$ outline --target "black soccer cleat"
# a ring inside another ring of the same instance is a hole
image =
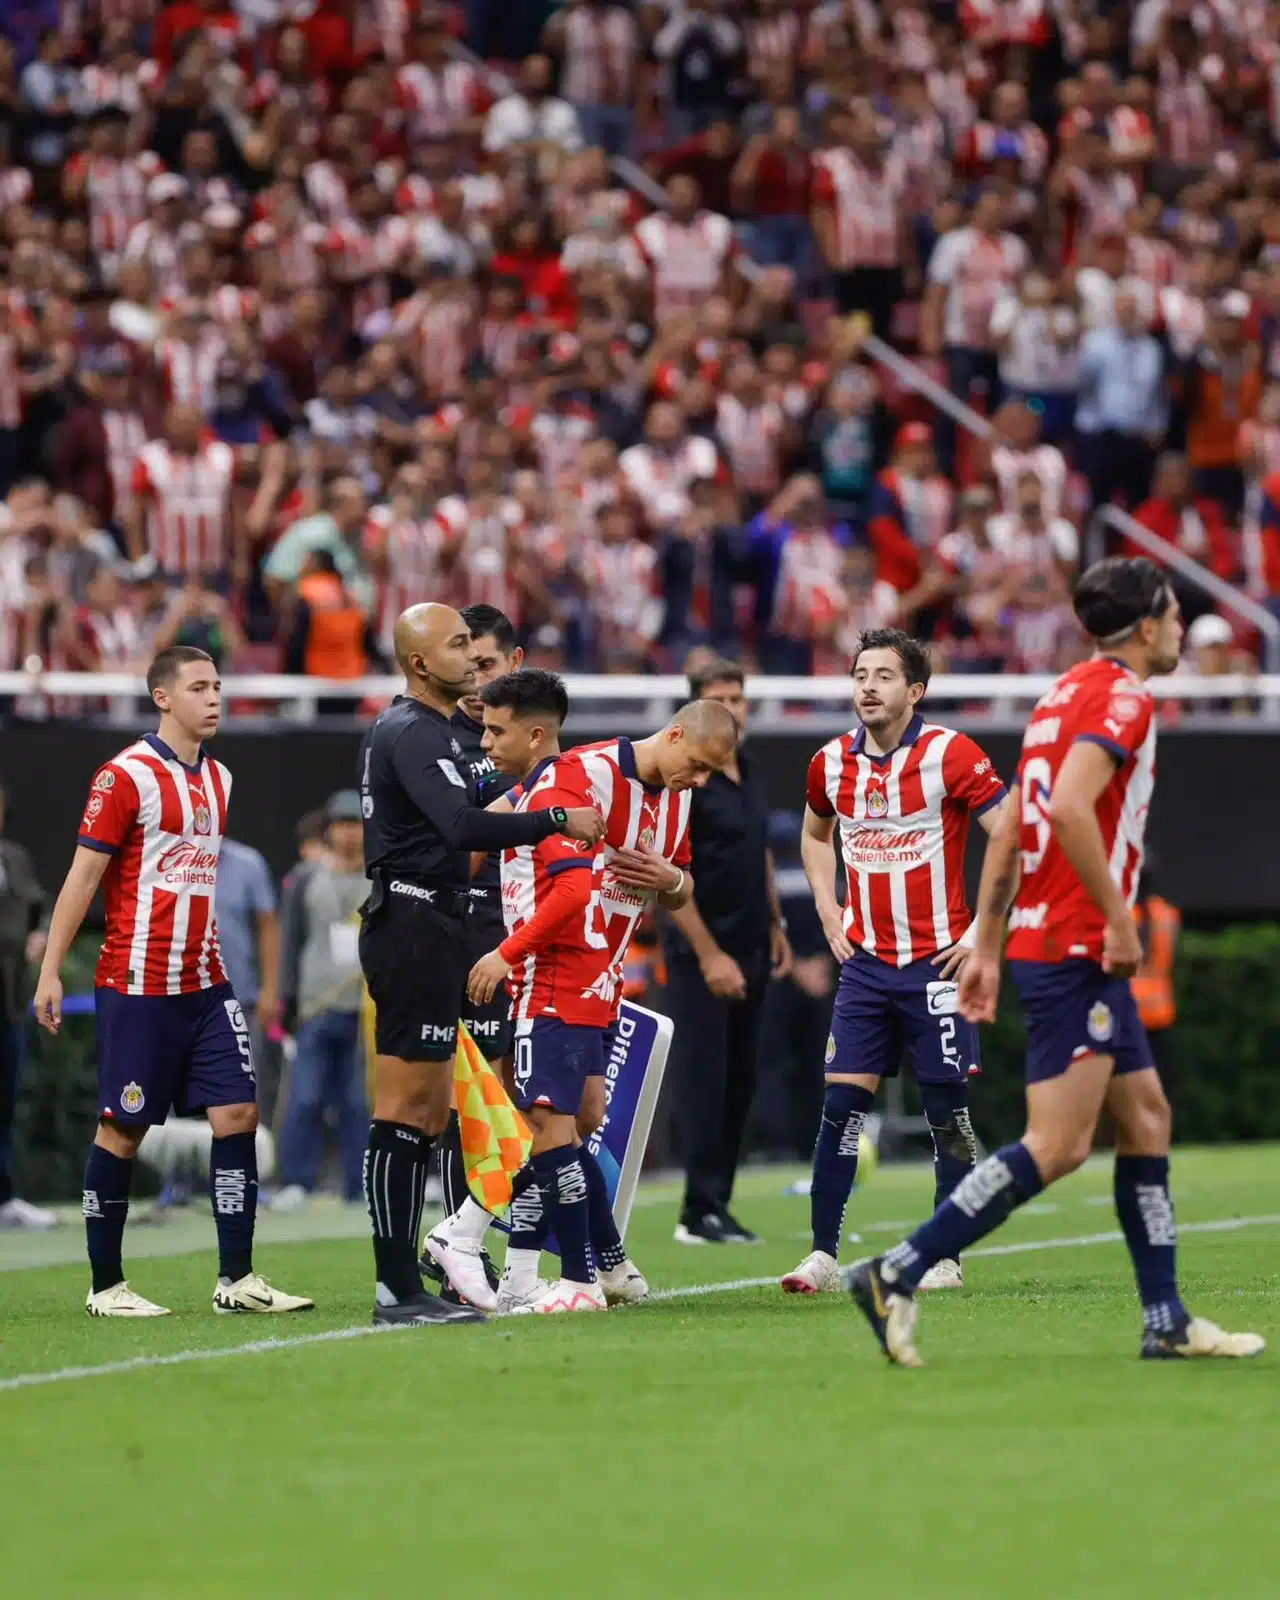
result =
[[[727,1243],[730,1237],[721,1216],[712,1211],[701,1216],[683,1215],[675,1230],[674,1241],[682,1244]]]
[[[914,1297],[901,1291],[885,1280],[881,1271],[883,1258],[869,1258],[858,1262],[844,1275],[850,1295],[870,1326],[887,1358],[893,1363],[908,1367],[922,1367],[922,1361],[914,1346],[914,1332],[917,1310]]]
[[[718,1214],[723,1233],[724,1243],[754,1244],[760,1242],[759,1235],[739,1222],[725,1207]]]
[[[487,1320],[482,1313],[467,1305],[450,1305],[441,1297],[425,1291],[409,1299],[388,1304],[375,1303],[372,1320],[375,1326],[389,1326],[462,1323],[479,1323]]]

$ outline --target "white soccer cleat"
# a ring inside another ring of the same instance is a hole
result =
[[[34,1205],[18,1197],[14,1197],[0,1205],[0,1228],[42,1230],[56,1227],[59,1219],[54,1211]]]
[[[441,1231],[432,1231],[424,1239],[424,1252],[437,1264],[454,1290],[469,1304],[482,1311],[491,1312],[497,1308],[497,1297],[486,1276],[482,1246],[472,1240],[454,1240]]]
[[[297,1211],[306,1205],[310,1198],[309,1192],[300,1184],[288,1184],[277,1191],[271,1200],[269,1209],[275,1212],[286,1213]]]
[[[212,1303],[216,1314],[278,1314],[311,1311],[315,1309],[314,1301],[308,1298],[290,1295],[270,1286],[260,1273],[252,1272],[233,1283],[220,1280],[215,1287]]]
[[[943,1258],[937,1262],[926,1272],[918,1286],[917,1292],[954,1289],[962,1289],[964,1285],[962,1266],[958,1260],[951,1258]]]
[[[813,1251],[794,1270],[781,1278],[781,1287],[785,1293],[809,1295],[837,1291],[841,1288],[837,1259],[825,1252]]]
[[[600,1270],[597,1281],[603,1290],[607,1306],[612,1307],[641,1304],[648,1299],[650,1291],[646,1280],[631,1260],[628,1258],[611,1270]]]
[[[500,1317],[532,1310],[534,1305],[552,1286],[549,1280],[538,1278],[526,1288],[521,1289],[511,1284],[505,1278],[499,1282],[496,1301],[495,1314]]]
[[[512,1314],[552,1314],[576,1312],[602,1312],[608,1309],[604,1291],[598,1281],[590,1284],[562,1279],[548,1285],[537,1299],[516,1309]]]
[[[1173,1335],[1160,1335],[1150,1332],[1145,1335],[1141,1353],[1143,1359],[1250,1358],[1262,1353],[1266,1347],[1266,1340],[1254,1333],[1230,1333],[1204,1318],[1191,1318],[1181,1339]]]
[[[170,1310],[146,1299],[135,1292],[123,1280],[110,1288],[96,1293],[90,1290],[86,1298],[86,1311],[90,1316],[104,1318],[131,1318],[160,1317],[170,1315]]]

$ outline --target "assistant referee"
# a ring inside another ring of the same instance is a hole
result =
[[[471,853],[534,844],[556,831],[593,843],[603,834],[603,819],[591,808],[491,814],[473,805],[459,762],[463,752],[449,721],[460,699],[476,687],[476,652],[468,626],[456,609],[425,603],[406,610],[397,621],[393,643],[406,688],[375,721],[362,744],[359,771],[367,871],[373,886],[363,909],[358,953],[376,1011],[373,1116],[364,1164],[364,1185],[372,1226],[377,1284],[373,1317],[376,1323],[425,1323],[479,1320],[471,1308],[449,1304],[423,1289],[416,1249],[433,1142],[446,1126],[452,1093],[452,1066],[470,961],[467,925]]]

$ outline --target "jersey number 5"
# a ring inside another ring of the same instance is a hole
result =
[[[1028,761],[1023,769],[1021,783],[1022,824],[1023,830],[1022,870],[1024,875],[1033,874],[1042,863],[1051,837],[1051,828],[1048,813],[1053,778],[1052,769],[1047,759],[1037,757]],[[1025,848],[1028,832],[1034,834],[1034,847]]]

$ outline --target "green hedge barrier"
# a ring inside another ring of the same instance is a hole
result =
[[[1179,1015],[1175,1028],[1157,1043],[1157,1054],[1175,1115],[1175,1137],[1184,1142],[1206,1143],[1280,1138],[1280,1072],[1280,924],[1256,924],[1182,935],[1175,976]],[[16,1165],[21,1191],[34,1200],[70,1200],[81,1191],[84,1155],[96,1124],[94,1025],[92,1016],[67,1018],[57,1040],[33,1026],[17,1126]],[[988,1149],[1019,1136],[1024,1128],[1023,1062],[1024,1036],[1021,1013],[1006,981],[997,1024],[983,1032],[984,1071],[974,1090],[974,1122]],[[67,971],[67,993],[83,992],[92,984],[91,964],[82,971]]]

